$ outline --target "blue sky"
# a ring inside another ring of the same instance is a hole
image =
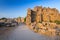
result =
[[[19,17],[25,17],[27,14],[27,9],[30,8],[32,9],[36,6],[48,7],[53,8],[57,8],[60,12],[60,0],[0,0],[0,19],[1,17],[5,17],[10,18],[8,17],[13,18],[21,16]]]

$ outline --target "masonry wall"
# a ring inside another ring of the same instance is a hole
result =
[[[55,8],[49,8],[48,6],[48,8],[40,6],[36,6],[36,8],[35,6],[33,10],[29,9],[28,10],[26,19],[26,23],[32,23],[32,20],[34,22],[38,22],[36,23],[44,21],[45,23],[45,21],[48,22],[49,21],[50,23],[50,21],[54,22],[55,20],[59,20],[60,22],[60,16],[59,11]],[[31,17],[31,15],[32,15],[32,16]]]

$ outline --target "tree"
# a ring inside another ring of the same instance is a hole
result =
[[[6,19],[8,19],[4,17],[0,19],[4,20]]]
[[[3,17],[3,18],[0,19],[3,20],[6,22],[7,20],[7,18]]]

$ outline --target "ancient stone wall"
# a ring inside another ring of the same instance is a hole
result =
[[[55,8],[49,8],[48,6],[48,8],[40,6],[36,6],[36,8],[35,6],[33,10],[29,9],[28,10],[26,20],[27,25],[28,23],[37,22],[37,23],[40,22],[44,21],[45,23],[45,21],[48,22],[52,21],[53,23],[55,20],[59,20],[60,22],[60,16],[59,11]]]
[[[24,19],[25,18],[21,17],[21,22],[24,23]]]
[[[19,17],[14,20],[19,23],[21,22],[21,18]]]
[[[28,26],[31,22],[31,9],[29,7],[27,14],[26,19],[26,23]]]

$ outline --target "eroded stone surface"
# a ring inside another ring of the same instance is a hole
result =
[[[26,20],[26,24],[29,25],[29,28],[36,32],[44,34],[54,35],[59,34],[60,36],[60,26],[53,22],[57,21],[56,20],[60,21],[60,20],[59,16],[60,17],[59,11],[55,8],[49,8],[48,6],[48,8],[40,6],[36,6],[36,8],[35,6],[33,10],[29,8],[27,14]]]

